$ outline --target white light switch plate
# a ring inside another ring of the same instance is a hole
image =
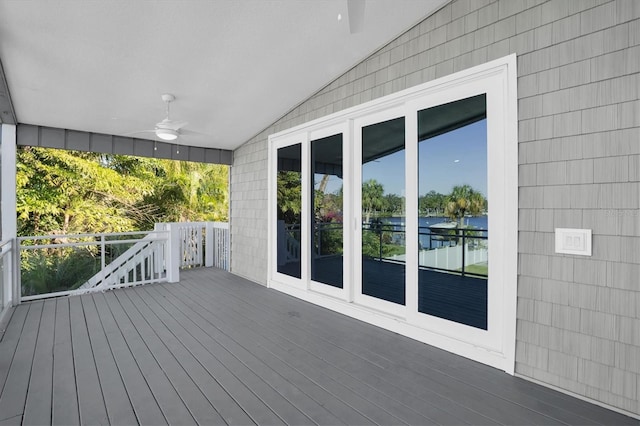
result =
[[[557,253],[579,255],[592,256],[592,233],[591,229],[581,229],[559,228],[555,228],[555,252]]]

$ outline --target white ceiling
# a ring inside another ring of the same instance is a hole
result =
[[[150,129],[165,116],[160,94],[169,92],[177,97],[171,108],[171,119],[189,121],[186,129],[200,134],[180,136],[180,144],[233,150],[258,133],[305,99],[400,34],[442,6],[448,0],[365,0],[362,30],[350,33],[346,0],[91,0],[0,0],[0,56],[18,122],[117,135],[127,135],[136,131]],[[135,134],[153,140],[154,134]]]

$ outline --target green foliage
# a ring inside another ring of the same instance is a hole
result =
[[[439,216],[444,214],[446,204],[447,196],[432,190],[423,196],[419,197],[419,209],[420,215],[427,216],[429,215],[434,216]]]
[[[294,171],[279,171],[277,178],[277,192],[278,218],[288,224],[297,224],[301,223],[300,217],[302,198],[302,190],[301,173]]]
[[[90,250],[83,248],[77,249],[62,248],[23,252],[21,281],[22,285],[22,295],[25,296],[70,290],[77,288],[100,270],[100,259]]]
[[[316,253],[320,255],[334,255],[343,253],[343,230],[342,226],[343,200],[343,194],[342,187],[333,193],[326,193],[325,190],[329,175],[324,175],[319,188],[315,190],[313,203],[314,213],[314,225],[316,229],[313,242],[314,242]]]
[[[226,166],[93,153],[87,153],[43,148],[21,147],[17,154],[17,191],[18,235],[25,236],[34,235],[92,233],[110,233],[152,229],[155,222],[186,221],[224,221],[227,217],[228,193],[228,170]]]
[[[362,255],[366,257],[377,258],[385,258],[407,253],[404,244],[393,243],[393,232],[389,231],[383,231],[372,229],[363,229],[362,238]]]
[[[383,201],[383,206],[382,210],[389,215],[393,216],[394,215],[403,215],[404,211],[405,202],[404,197],[399,196],[395,194],[385,194]]]
[[[146,228],[150,229],[156,222],[202,221],[226,221],[228,206],[228,167],[219,165],[210,165],[199,163],[162,160],[155,160],[160,162],[160,168],[156,166],[154,179],[155,183],[153,192],[145,196],[138,206],[148,212]]]

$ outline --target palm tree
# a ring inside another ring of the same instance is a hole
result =
[[[486,204],[486,200],[482,194],[476,191],[469,185],[459,185],[454,187],[451,193],[447,198],[447,201],[445,207],[445,215],[453,220],[458,221],[458,227],[462,228],[464,225],[464,216],[467,214],[480,214],[484,209]]]
[[[373,179],[365,181],[362,185],[362,208],[365,215],[365,221],[367,224],[373,211],[381,209],[383,205],[384,188],[382,184]]]

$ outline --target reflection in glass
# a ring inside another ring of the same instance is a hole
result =
[[[301,278],[301,216],[302,198],[301,153],[301,144],[297,144],[278,149],[277,180],[277,271],[296,278]]]
[[[419,168],[419,311],[431,315],[486,330],[487,326],[488,240],[486,94],[427,109],[418,111]]]
[[[404,193],[405,159],[405,117],[394,119],[362,128],[362,293],[380,299],[403,305],[405,304],[405,223],[404,219],[405,207]]]
[[[312,198],[312,227],[313,231],[311,245],[311,279],[326,284],[339,288],[343,288],[343,235],[342,212],[343,207],[342,166],[342,133],[333,136],[311,141],[311,163],[314,186],[314,194]]]

